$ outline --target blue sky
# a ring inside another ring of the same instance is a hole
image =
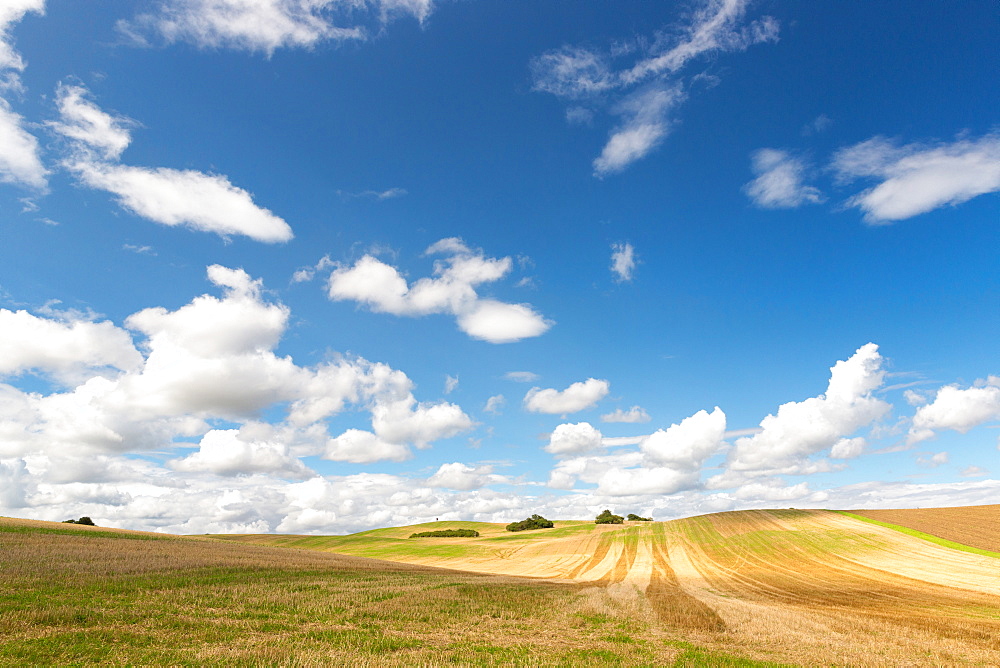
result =
[[[588,518],[605,508],[661,518],[751,507],[902,507],[991,503],[998,490],[997,246],[1000,218],[999,13],[994,2],[793,3],[739,0],[560,2],[405,0],[153,0],[134,3],[7,0],[0,13],[0,514],[58,520],[87,514],[104,525],[183,532],[266,531],[328,534],[442,518],[510,521],[534,512],[557,518]]]

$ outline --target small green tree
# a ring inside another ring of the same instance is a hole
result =
[[[514,522],[507,525],[505,530],[513,532],[549,528],[554,526],[553,522],[537,514],[533,514],[532,516],[519,522]]]
[[[646,522],[653,521],[652,518],[648,518],[639,516],[633,513],[629,513],[627,516],[627,521],[641,521]]]
[[[624,517],[612,514],[610,510],[606,509],[594,519],[596,524],[622,524],[624,520]]]
[[[63,523],[78,524],[92,526],[96,526],[90,517],[84,516],[76,520],[70,519],[63,522]]]

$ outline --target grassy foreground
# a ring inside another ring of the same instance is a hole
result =
[[[302,665],[529,665],[770,666],[701,648],[688,642],[683,633],[639,616],[599,587],[549,583],[398,564],[337,554],[0,518],[0,664],[204,665],[208,663]]]

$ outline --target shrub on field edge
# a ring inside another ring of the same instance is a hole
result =
[[[594,519],[596,524],[622,524],[624,520],[624,517],[612,514],[610,510],[606,509]]]
[[[646,522],[653,521],[652,518],[648,518],[639,516],[633,513],[629,513],[627,516],[627,521],[642,521]]]
[[[415,533],[411,534],[410,538],[432,537],[479,537],[479,532],[471,529],[448,529],[446,530],[438,530]]]
[[[63,523],[78,524],[92,526],[96,526],[90,517],[84,516],[76,520],[70,519],[63,522]]]
[[[532,516],[519,522],[514,522],[506,526],[506,530],[513,532],[546,528],[552,528],[555,523],[537,514],[533,514]]]

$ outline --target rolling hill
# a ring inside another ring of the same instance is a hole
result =
[[[728,638],[744,646],[781,647],[781,659],[808,664],[824,661],[885,664],[914,661],[916,655],[938,657],[927,662],[1000,662],[1000,554],[957,549],[835,511],[789,509],[727,512],[667,522],[602,525],[579,522],[556,522],[556,528],[511,534],[500,525],[463,522],[437,522],[336,537],[230,536],[226,539],[298,547],[476,572],[597,585],[620,604],[650,609],[663,624],[701,633],[724,630]],[[480,531],[480,538],[448,539],[410,539],[410,533],[443,528],[472,528]],[[944,526],[961,510],[946,509],[934,516]]]
[[[510,534],[501,523],[441,522],[373,530],[347,536],[242,535],[182,537],[0,518],[0,663],[335,663],[349,661],[360,666],[455,663],[461,665],[1000,665],[1000,554],[925,535],[962,509],[922,515],[924,533],[849,512],[787,509],[720,513],[666,522],[601,525],[579,521],[559,521],[554,528]],[[477,529],[479,538],[409,538],[414,532],[458,528]]]

